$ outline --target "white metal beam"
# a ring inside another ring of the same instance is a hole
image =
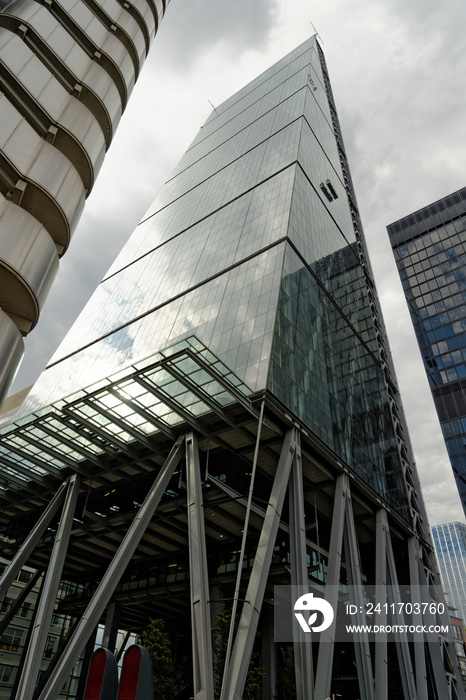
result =
[[[221,700],[240,700],[242,697],[262,604],[284,500],[286,494],[293,457],[296,449],[296,436],[295,429],[290,429],[286,434],[282,448],[262,529],[250,578],[234,644],[229,662],[226,666],[222,688]]]
[[[308,572],[305,519],[300,438],[299,431],[296,435],[296,445],[290,477],[289,488],[289,502],[290,512],[289,523],[290,547],[291,584],[295,586],[307,586],[304,592],[308,592]],[[308,700],[312,697],[313,681],[312,645],[305,641],[305,634],[300,626],[299,636],[294,643],[294,658],[297,700]]]
[[[21,568],[28,559],[30,555],[35,548],[49,523],[63,503],[68,485],[68,480],[63,482],[26,539],[4,572],[0,580],[0,601],[1,601],[19,572]]]
[[[155,511],[184,452],[184,436],[180,436],[175,443],[169,455],[160,470],[141,507],[137,513],[87,608],[77,626],[60,660],[37,700],[56,700],[79,655],[99,621],[118,583],[152,518]]]
[[[361,571],[360,558],[349,484],[348,486],[345,525],[345,554],[348,578],[354,598],[351,602],[357,605],[357,623],[365,625],[365,620],[363,613],[365,606],[363,583]],[[367,632],[359,632],[354,640],[354,647],[361,700],[375,700],[374,693],[374,682],[372,670],[371,657]]]
[[[428,700],[427,676],[423,634],[422,632],[414,632],[414,651],[415,677],[417,693],[417,700]],[[422,556],[420,550],[418,538],[412,537],[408,539],[408,553],[411,588],[411,603],[422,603],[421,591],[419,587],[421,583],[420,578],[420,566],[422,566]]]
[[[213,700],[214,694],[210,613],[208,604],[209,594],[209,585],[206,548],[203,499],[197,435],[193,432],[186,436],[186,467],[189,547],[190,575],[193,667],[194,695],[195,700]]]
[[[48,567],[43,584],[31,635],[26,652],[24,664],[16,695],[17,700],[32,700],[39,672],[47,636],[49,632],[66,554],[79,490],[79,480],[77,475],[73,475],[70,480]]]
[[[377,595],[381,600],[385,600],[387,581],[387,541],[389,525],[385,508],[378,508],[376,515],[376,522],[375,561],[376,559],[375,578]],[[388,700],[388,683],[387,638],[386,632],[379,635],[375,647],[375,691],[377,700]],[[385,607],[383,605],[378,620],[380,626],[386,626],[387,615]]]
[[[340,574],[344,527],[349,483],[348,476],[344,473],[339,475],[336,482],[329,552],[325,599],[330,603],[336,615],[338,599],[338,587]],[[328,698],[330,694],[333,663],[334,641],[330,629],[321,632],[321,639],[317,664],[315,688],[315,698]]]

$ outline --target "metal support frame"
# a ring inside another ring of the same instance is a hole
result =
[[[308,575],[306,538],[301,454],[300,435],[296,430],[296,449],[294,454],[289,483],[289,506],[290,510],[289,525],[290,547],[291,584],[295,586],[306,586],[307,593]],[[297,700],[308,700],[312,697],[313,685],[312,644],[305,642],[303,629],[299,628],[299,637],[294,643],[294,658]]]
[[[380,595],[386,591],[387,581],[387,552],[388,522],[387,513],[384,508],[380,508],[376,514],[376,528],[375,575],[376,589],[381,600],[385,600],[385,595]],[[388,700],[388,669],[387,646],[387,636],[385,632],[379,635],[375,650],[375,691],[377,700]],[[383,605],[379,616],[380,626],[386,626],[387,614]]]
[[[41,662],[46,639],[49,630],[57,596],[67,549],[79,491],[79,480],[77,475],[73,475],[70,480],[62,513],[55,539],[47,571],[42,588],[30,641],[27,650],[24,665],[18,687],[16,696],[18,700],[32,700]]]
[[[447,680],[447,675],[444,662],[444,654],[448,653],[444,641],[439,634],[437,639],[433,640],[430,635],[427,642],[427,646],[430,659],[435,680],[435,685],[440,698],[447,700],[452,698],[452,686]],[[421,603],[431,604],[432,600],[428,590],[429,581],[424,568],[423,562],[418,557],[417,562],[421,586]],[[428,607],[424,617],[427,625],[437,625],[439,621],[435,614],[431,614]],[[458,683],[455,689],[455,693],[461,697],[461,691]],[[439,620],[444,624],[448,624],[448,615],[445,619]],[[454,668],[456,660],[450,659]],[[454,652],[453,643],[450,650]],[[460,677],[458,670],[458,678]]]
[[[410,700],[417,697],[413,670],[407,636],[406,632],[399,632],[396,647],[405,700]],[[404,615],[399,611],[403,609],[401,605],[402,601],[398,585],[398,580],[391,538],[388,534],[387,539],[387,554],[388,574],[390,586],[389,604],[395,603],[394,608],[395,611],[394,618],[396,625],[405,625]]]
[[[107,649],[113,654],[115,651],[120,619],[120,606],[115,601],[111,601],[108,606],[105,619],[104,631],[102,641],[102,646]]]
[[[2,635],[8,625],[17,614],[22,605],[42,574],[41,570],[36,570],[27,583],[21,590],[21,591],[17,598],[13,601],[10,608],[0,623],[0,635]]]
[[[137,547],[183,454],[184,442],[184,436],[180,436],[175,443],[141,507],[137,512],[135,517],[90,602],[68,644],[63,656],[39,697],[39,700],[54,700],[59,694],[79,655],[100,619],[121,577]]]
[[[118,662],[119,662],[124,652],[131,635],[131,631],[124,631],[120,642],[115,652],[115,657],[117,661]]]
[[[98,629],[96,627],[90,636],[85,646],[83,656],[82,664],[78,682],[78,686],[76,692],[76,700],[84,700],[85,696],[88,675],[91,661],[95,648],[95,643]]]
[[[205,535],[204,514],[198,443],[196,434],[192,432],[186,436],[186,468],[189,548],[191,604],[194,698],[198,700],[213,700],[214,694],[210,614],[208,602],[209,594],[209,584]]]
[[[344,526],[349,482],[347,474],[343,473],[339,475],[336,482],[330,541],[325,598],[332,606],[337,611],[338,595],[338,587],[340,575]],[[330,695],[334,648],[334,641],[329,631],[325,630],[321,635],[321,642],[319,646],[319,653],[316,672],[315,693],[315,698],[326,698]]]
[[[0,580],[0,601],[1,601],[24,564],[32,553],[49,523],[63,503],[68,485],[68,481],[65,481],[59,488],[55,495],[34,527],[3,574]]]
[[[221,696],[221,700],[238,700],[242,697],[251,655],[255,638],[274,547],[283,505],[287,489],[293,459],[296,448],[296,434],[295,429],[289,429],[286,434],[283,444],[259,541],[239,622],[238,628],[229,663],[226,663]]]
[[[353,512],[350,489],[348,484],[344,539],[348,580],[350,584],[354,603],[357,607],[357,624],[365,624],[364,609],[364,593],[360,562],[360,558]],[[361,700],[375,700],[374,691],[374,680],[372,671],[371,656],[367,632],[358,633],[358,639],[354,639],[354,645]]]
[[[415,640],[414,649],[415,676],[417,693],[417,700],[428,700],[427,675],[425,653],[422,632],[414,632],[414,638]],[[422,564],[422,556],[417,538],[411,537],[408,541],[408,554],[410,575],[411,587],[411,603],[422,603],[420,589],[420,567]]]

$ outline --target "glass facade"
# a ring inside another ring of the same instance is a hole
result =
[[[188,337],[196,336],[255,392],[267,389],[399,512],[408,517],[408,497],[389,402],[386,377],[367,279],[369,275],[350,203],[346,166],[322,56],[314,36],[218,107],[212,113],[103,280],[21,409],[23,415],[75,392]]]
[[[44,4],[28,0],[0,0],[0,59],[2,70],[0,137],[0,286],[3,291],[0,313],[0,405],[8,392],[23,353],[23,337],[34,328],[59,266],[59,259],[65,253],[94,182],[167,6],[169,0],[139,0],[135,3],[73,0]]]
[[[435,547],[448,603],[456,609],[454,616],[466,621],[466,523],[452,522],[433,526],[432,530]]]
[[[435,405],[441,425],[463,507],[466,514],[466,272],[466,187],[388,226],[388,231]]]

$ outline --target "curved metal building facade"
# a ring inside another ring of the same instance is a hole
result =
[[[57,1],[0,0],[0,368],[0,400],[5,396],[23,353],[22,337],[33,329],[58,268],[59,259],[66,251],[87,197],[90,192],[169,0],[63,0]]]

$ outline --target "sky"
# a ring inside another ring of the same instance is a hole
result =
[[[113,142],[36,329],[25,339],[26,353],[12,390],[16,392],[34,382],[151,202],[211,111],[211,106],[221,102],[317,31],[326,59],[383,312],[431,525],[464,518],[449,462],[387,236],[386,225],[466,185],[466,53],[463,46],[466,33],[466,11],[463,0],[327,0],[317,3],[301,0],[172,0]]]

